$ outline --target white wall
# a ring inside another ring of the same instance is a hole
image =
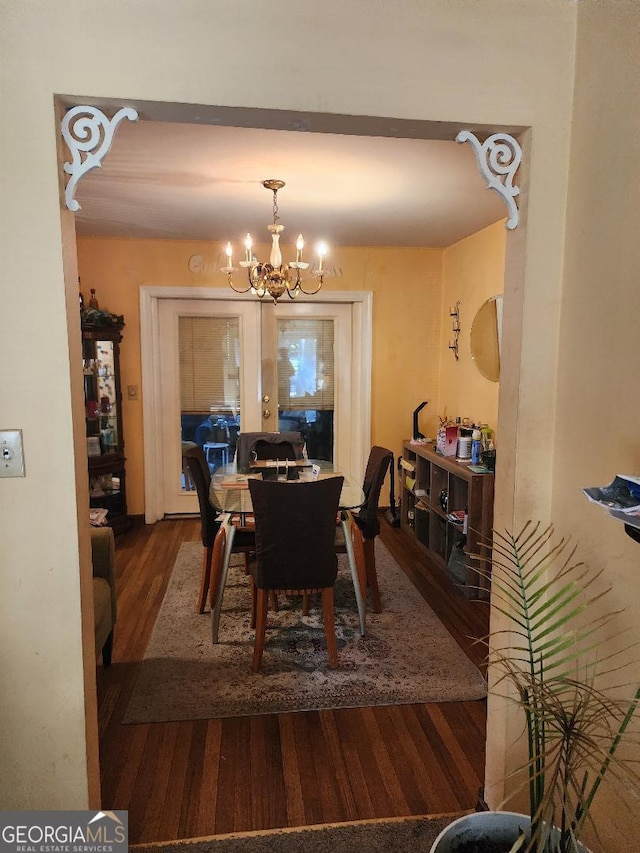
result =
[[[79,561],[71,395],[74,387],[76,428],[82,415],[75,370],[70,382],[67,313],[62,257],[54,94],[81,96],[86,103],[101,97],[155,100],[450,121],[462,127],[486,125],[532,126],[527,243],[515,240],[506,269],[525,268],[525,282],[507,281],[504,314],[522,334],[505,335],[505,358],[512,356],[501,382],[502,416],[512,435],[510,460],[504,459],[498,518],[521,517],[549,514],[553,483],[548,424],[554,413],[557,327],[560,299],[577,6],[564,0],[395,0],[324,0],[280,0],[279,4],[247,0],[148,0],[114,0],[97,3],[0,0],[2,159],[0,363],[12,366],[2,374],[2,426],[24,429],[27,475],[23,480],[0,480],[2,563],[0,598],[0,655],[8,689],[0,691],[0,800],[5,808],[83,807],[90,790],[86,771],[80,631],[79,562],[87,569],[86,541]],[[78,338],[73,260],[66,263],[72,342]],[[504,764],[503,727],[498,727],[494,770]],[[64,236],[71,247],[74,234],[65,223]],[[540,317],[546,318],[544,342],[540,336]],[[78,451],[78,478],[86,461]],[[504,427],[499,424],[502,447],[507,447]]]

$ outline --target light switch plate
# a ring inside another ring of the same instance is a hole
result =
[[[23,450],[22,435],[22,430],[0,430],[0,477],[25,477]]]

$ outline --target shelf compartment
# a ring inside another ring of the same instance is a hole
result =
[[[469,494],[468,485],[466,481],[452,475],[449,476],[448,505],[448,512],[461,511],[468,507],[469,500],[468,495]]]
[[[429,517],[430,513],[427,507],[416,505],[415,508],[415,530],[418,541],[428,549],[430,540],[429,531],[430,521]]]
[[[447,471],[434,464],[431,466],[430,487],[430,491],[431,505],[438,510],[443,511],[440,501],[442,492],[448,493],[449,487],[449,479]]]
[[[430,486],[431,466],[428,460],[426,460],[420,457],[416,457],[416,489],[421,489],[425,491],[427,496],[430,494]]]
[[[447,524],[445,520],[434,512],[429,512],[429,548],[438,556],[443,560],[446,560],[447,539]]]
[[[464,549],[458,547],[460,540],[459,538],[452,544],[447,561],[447,572],[452,582],[458,586],[466,587],[470,582],[469,556]]]
[[[405,463],[415,467],[415,482],[410,490],[406,488],[405,476],[410,472],[404,471],[401,493],[401,526],[427,550],[433,561],[447,571],[450,559],[463,535],[462,526],[449,521],[440,504],[440,494],[444,489],[447,494],[447,512],[462,512],[467,508],[468,522],[465,557],[461,562],[463,565],[455,581],[462,595],[468,598],[488,598],[490,589],[479,589],[480,583],[474,569],[475,562],[472,555],[479,554],[490,559],[491,551],[490,543],[493,526],[494,474],[479,474],[469,470],[469,466],[453,458],[440,455],[431,447],[410,445],[408,441],[403,447]]]

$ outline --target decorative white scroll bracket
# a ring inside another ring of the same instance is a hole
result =
[[[91,106],[77,106],[70,109],[63,118],[61,124],[62,135],[72,155],[72,162],[64,162],[64,171],[71,176],[65,189],[65,202],[68,209],[75,212],[81,208],[74,196],[78,182],[88,171],[101,167],[103,159],[110,149],[116,127],[125,118],[135,122],[138,118],[138,112],[132,108],[122,108],[110,119],[100,110]]]
[[[471,131],[463,130],[457,134],[456,141],[460,143],[470,142],[475,153],[479,169],[489,188],[499,193],[505,200],[509,214],[506,224],[506,229],[515,229],[519,222],[519,213],[515,198],[519,194],[520,188],[512,183],[522,158],[522,150],[518,142],[513,136],[503,133],[496,133],[487,138],[482,144]]]

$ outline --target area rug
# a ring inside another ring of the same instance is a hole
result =
[[[383,613],[375,614],[368,608],[366,637],[359,635],[356,602],[346,557],[340,554],[335,594],[336,631],[340,666],[332,671],[328,666],[319,600],[313,599],[309,616],[303,617],[300,598],[280,598],[280,610],[269,612],[267,635],[261,672],[250,672],[254,633],[249,625],[250,589],[239,555],[234,557],[225,592],[218,645],[211,644],[211,615],[195,613],[203,548],[195,542],[182,544],[123,722],[139,723],[202,719],[292,711],[480,699],[486,695],[485,679],[456,643],[380,541],[376,540],[377,573],[383,600]]]
[[[242,833],[222,836],[152,844],[131,845],[129,849],[142,853],[236,853],[338,853],[352,853],[362,851],[370,853],[428,853],[438,834],[460,814],[440,817],[401,818],[385,820],[373,820],[304,828]]]

